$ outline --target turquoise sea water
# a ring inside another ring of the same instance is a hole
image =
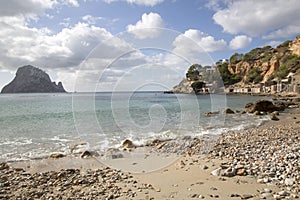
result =
[[[205,134],[219,134],[227,130],[237,130],[249,126],[259,125],[265,118],[254,116],[236,114],[232,115],[225,115],[221,114],[211,117],[205,117],[204,112],[223,110],[227,107],[237,110],[243,110],[245,104],[256,100],[260,97],[237,95],[228,96],[222,95],[185,95],[165,94],[161,92],[141,92],[131,93],[121,92],[119,93],[94,93],[56,94],[0,94],[0,161],[24,160],[48,156],[52,152],[59,152],[70,153],[70,146],[84,141],[89,143],[89,148],[103,149],[120,145],[123,140],[130,139],[140,144],[155,138],[173,138],[184,135],[199,136]]]

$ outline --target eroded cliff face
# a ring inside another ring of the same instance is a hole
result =
[[[61,82],[60,81],[57,85],[56,83],[51,81],[49,75],[42,70],[38,68],[29,65],[21,67],[17,70],[15,78],[7,85],[2,89],[1,93],[55,93],[66,92]]]
[[[299,56],[300,56],[300,36],[297,36],[295,40],[291,42],[290,46],[289,47],[289,48],[293,54],[295,54]]]
[[[244,59],[240,61],[235,63],[231,63],[227,66],[230,73],[239,75],[242,79],[241,83],[246,83],[246,81],[252,68],[258,68],[260,72],[262,79],[263,80],[259,81],[263,83],[269,81],[271,77],[279,68],[279,67],[284,65],[288,68],[290,72],[296,72],[299,67],[300,59],[298,57],[295,62],[295,57],[291,58],[294,56],[300,56],[300,35],[295,40],[289,43],[280,45],[275,48],[258,48],[257,53],[250,59]],[[294,59],[293,63],[289,62],[288,59]]]

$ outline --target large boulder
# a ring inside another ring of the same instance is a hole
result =
[[[284,107],[282,107],[275,105],[270,101],[266,100],[259,100],[253,103],[250,103],[246,104],[245,109],[246,107],[246,112],[250,113],[254,113],[255,111],[262,112],[271,112],[269,113],[276,111],[280,111],[284,110]]]
[[[15,78],[7,85],[2,89],[1,93],[57,93],[66,92],[61,82],[60,81],[57,85],[56,83],[51,81],[49,75],[42,70],[38,68],[29,65],[21,67],[17,70]]]

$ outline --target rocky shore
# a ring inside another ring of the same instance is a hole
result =
[[[138,159],[128,166],[136,166],[144,162],[153,163],[162,159],[165,154],[175,153],[180,156],[175,162],[151,173],[129,173],[107,167],[94,158],[93,155],[73,158],[69,157],[48,158],[42,161],[19,162],[13,163],[1,163],[0,168],[0,199],[295,199],[299,198],[300,184],[300,108],[293,108],[277,115],[278,121],[270,121],[259,127],[255,127],[244,130],[224,133],[218,137],[206,136],[199,138],[186,137],[165,141],[155,140],[142,147],[136,146],[129,141],[125,142],[123,151],[128,153],[137,151],[141,148],[146,148],[149,152],[159,156],[151,160],[147,157]],[[292,100],[284,100],[286,106],[295,105]],[[125,160],[123,156],[113,159],[117,163]]]

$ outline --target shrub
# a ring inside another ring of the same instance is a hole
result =
[[[263,78],[261,74],[262,72],[260,68],[256,67],[252,68],[249,72],[245,81],[245,82],[250,83],[260,83],[258,82],[262,81]]]

